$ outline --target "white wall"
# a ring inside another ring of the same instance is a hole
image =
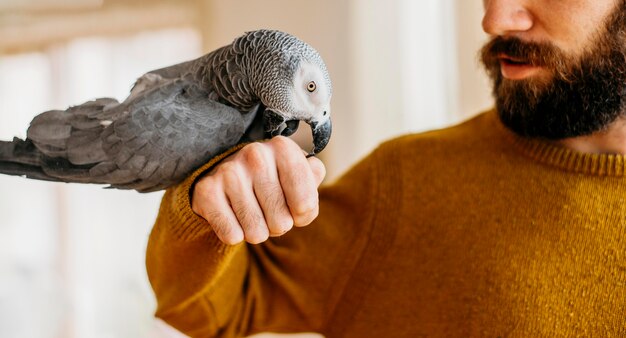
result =
[[[454,11],[453,0],[424,0],[420,1],[406,0],[383,1],[369,0],[353,0],[353,15],[351,25],[351,48],[350,53],[353,110],[349,112],[338,112],[338,114],[350,114],[355,133],[348,138],[338,133],[337,138],[353,145],[347,158],[351,161],[364,155],[382,141],[400,134],[442,127],[451,123],[456,116],[457,102],[456,84],[457,64],[454,56],[456,52],[454,30],[455,24],[450,15]]]

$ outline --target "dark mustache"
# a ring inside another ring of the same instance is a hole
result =
[[[499,63],[499,57],[503,54],[507,56],[530,64],[536,66],[560,68],[565,59],[565,55],[559,48],[550,43],[532,42],[527,42],[515,37],[502,38],[501,36],[494,38],[485,45],[481,51],[481,58],[486,65],[493,65]]]

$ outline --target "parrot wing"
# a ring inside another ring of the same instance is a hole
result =
[[[191,73],[195,70],[196,60],[194,60],[185,62],[151,71],[139,77],[133,85],[130,92],[129,96],[126,101],[132,100],[137,97],[140,93],[154,89],[165,84],[171,80],[183,78],[186,75]]]
[[[143,96],[141,100],[130,105],[130,113],[123,118],[115,121],[110,129],[103,133],[103,148],[112,161],[100,165],[92,169],[92,175],[102,168],[105,174],[114,163],[117,168],[108,175],[119,176],[120,172],[132,173],[133,181],[127,179],[110,184],[116,188],[130,188],[142,191],[158,190],[179,182],[211,158],[236,145],[245,133],[246,124],[240,111],[207,98],[207,93],[194,84],[183,80],[176,80],[170,85],[158,88]]]
[[[64,116],[65,123],[56,123],[58,131],[43,133],[54,136],[45,141],[41,134],[46,125],[34,123],[29,130],[29,136],[44,155],[42,168],[45,173],[62,181],[73,182],[107,184],[114,188],[131,189],[146,192],[164,189],[181,181],[194,170],[216,155],[237,144],[245,133],[246,123],[240,111],[207,98],[207,93],[192,82],[177,79],[155,88],[144,91],[135,99],[109,109],[117,112],[102,110],[99,114],[85,113],[77,106],[71,116]],[[82,124],[76,127],[72,123],[72,119],[81,119]],[[114,121],[104,120],[98,116],[115,116]],[[47,121],[49,125],[56,125]]]

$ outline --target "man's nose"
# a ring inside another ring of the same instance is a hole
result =
[[[491,35],[505,36],[527,31],[531,29],[533,25],[533,18],[531,14],[524,5],[524,1],[520,0],[484,0],[485,13],[482,22],[483,31]]]

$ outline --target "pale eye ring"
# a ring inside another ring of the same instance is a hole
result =
[[[316,89],[316,83],[314,81],[310,81],[307,86],[307,90],[310,92],[314,92]]]

